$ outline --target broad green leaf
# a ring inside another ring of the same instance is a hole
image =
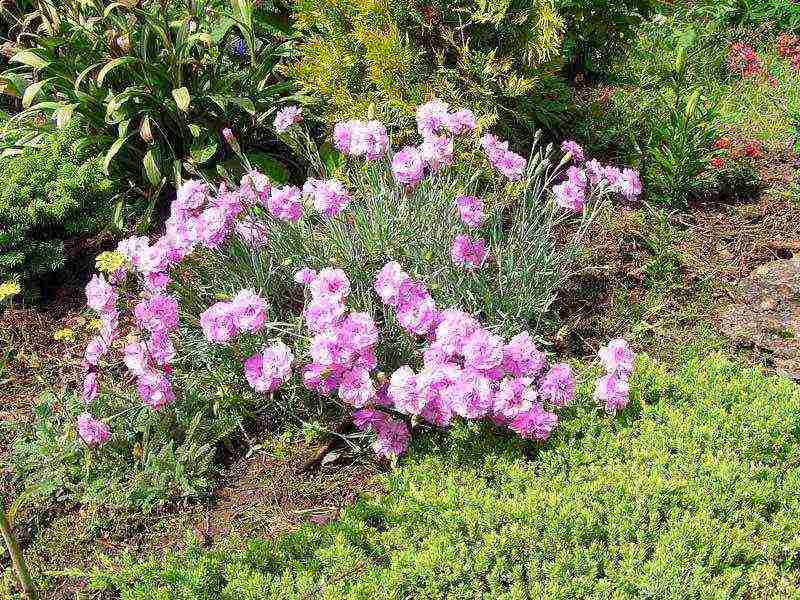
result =
[[[192,145],[190,150],[190,154],[193,160],[196,164],[201,165],[209,161],[216,153],[218,149],[218,142],[209,136],[204,136],[204,137],[195,141]]]
[[[116,204],[113,219],[113,223],[119,232],[124,230],[124,223],[122,219],[123,203],[122,199]]]
[[[63,106],[57,110],[54,114],[56,122],[57,129],[64,129],[69,123],[71,121],[74,110],[78,107],[78,104],[69,104]]]
[[[44,80],[34,83],[28,86],[25,90],[22,100],[22,106],[25,108],[29,108],[36,95],[42,90],[43,86],[47,84],[52,78],[49,78]]]
[[[88,74],[103,63],[96,63],[91,65],[82,71],[78,76],[75,81],[74,88],[76,92],[79,90],[81,84]]]
[[[28,84],[27,80],[15,73],[7,72],[0,76],[0,93],[15,97],[21,96]]]
[[[251,115],[253,115],[257,112],[253,101],[248,98],[229,98],[229,101],[233,104],[240,106],[240,107]]]
[[[286,166],[269,154],[263,153],[253,153],[246,156],[254,167],[269,177],[273,181],[279,184],[285,184],[289,179],[290,174]]]
[[[158,185],[162,179],[162,175],[158,167],[153,149],[150,149],[145,155],[143,159],[143,164],[148,181],[154,186]]]
[[[109,72],[118,67],[128,64],[132,64],[138,62],[137,57],[126,56],[114,59],[109,62],[98,72],[97,81],[98,86],[102,86],[105,78]]]
[[[46,60],[31,50],[24,50],[19,52],[18,52],[11,57],[10,62],[17,62],[36,69],[40,69],[50,64],[50,62]]]
[[[333,175],[344,162],[344,158],[342,154],[333,147],[331,143],[325,142],[320,148],[320,156],[326,168],[328,175]]]
[[[129,134],[116,140],[112,145],[106,155],[103,164],[105,173],[109,175],[109,169],[111,162],[121,149],[127,141],[133,134]]]
[[[172,90],[172,95],[175,100],[177,107],[182,111],[187,111],[191,101],[191,98],[187,88],[185,87]]]

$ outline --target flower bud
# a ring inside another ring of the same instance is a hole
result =
[[[152,142],[154,138],[152,134],[149,117],[145,116],[141,124],[139,132],[141,138],[144,142],[148,144]]]

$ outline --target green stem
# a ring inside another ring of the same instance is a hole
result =
[[[5,507],[0,505],[0,530],[7,546],[11,559],[13,568],[24,596],[30,600],[34,600],[38,598],[38,594],[32,580],[25,561],[24,556],[17,542],[5,513]]]

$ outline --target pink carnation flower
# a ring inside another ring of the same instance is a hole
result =
[[[396,307],[399,301],[399,295],[402,284],[411,279],[403,270],[399,263],[392,261],[385,265],[376,277],[374,289],[385,305]]]
[[[328,396],[337,389],[341,380],[342,370],[329,366],[312,363],[305,366],[302,374],[304,386],[308,389],[324,396]]]
[[[98,375],[96,371],[91,371],[85,375],[82,392],[82,398],[84,402],[88,404],[94,402],[99,395],[99,390]]]
[[[201,181],[197,180],[188,180],[178,189],[175,202],[179,210],[190,211],[198,211],[204,207],[208,201],[209,197],[209,186]]]
[[[476,129],[477,125],[475,117],[472,111],[468,109],[461,109],[449,115],[448,124],[448,128],[453,135],[459,135],[473,131]]]
[[[262,298],[252,289],[245,289],[238,292],[231,301],[231,310],[236,314],[236,327],[239,331],[244,332],[256,333],[261,330],[265,326],[267,319],[267,311],[268,305],[266,301]]]
[[[569,180],[553,187],[553,191],[557,204],[563,208],[579,212],[584,210],[586,201],[584,189],[576,185]]]
[[[381,423],[376,424],[377,432],[377,439],[372,445],[373,450],[380,456],[388,458],[395,458],[405,453],[408,447],[410,439],[410,434],[405,423],[395,418],[388,418]]]
[[[367,369],[355,367],[343,373],[339,386],[338,394],[340,399],[344,402],[358,408],[363,407],[375,400],[376,396],[376,389]]]
[[[481,227],[485,219],[484,209],[482,200],[475,196],[469,196],[463,195],[456,198],[456,203],[462,222],[468,227],[476,228]]]
[[[327,329],[340,321],[345,312],[345,308],[341,301],[328,295],[311,301],[306,308],[304,312],[304,317],[306,324],[310,331],[317,333]]]
[[[294,274],[294,280],[297,284],[302,285],[308,285],[315,279],[317,275],[316,271],[307,267],[303,267]]]
[[[235,228],[236,232],[241,240],[252,249],[258,249],[266,247],[269,243],[268,230],[267,224],[252,216],[246,216],[240,221],[236,223]]]
[[[226,239],[230,229],[230,221],[228,216],[223,208],[216,206],[212,206],[204,210],[198,218],[198,240],[207,247],[213,249],[219,247]]]
[[[488,253],[485,240],[478,238],[472,239],[465,235],[459,234],[454,240],[451,250],[451,258],[454,264],[470,270],[481,268],[486,260]]]
[[[455,355],[463,353],[465,341],[469,338],[471,334],[479,328],[478,322],[470,315],[462,311],[449,309],[442,312],[440,320],[436,328],[435,334],[436,344],[440,346],[447,355]]]
[[[493,399],[493,412],[506,419],[512,419],[522,412],[529,410],[537,400],[537,391],[531,386],[533,382],[530,378],[503,379]]]
[[[435,99],[427,103],[419,106],[416,111],[416,120],[419,133],[426,138],[440,133],[448,127],[451,121],[448,104],[437,99]]]
[[[419,147],[419,155],[425,164],[429,167],[432,172],[437,172],[444,166],[452,165],[454,148],[452,138],[444,136],[429,136]]]
[[[281,220],[295,222],[301,219],[303,213],[301,200],[301,190],[295,186],[286,186],[279,188],[273,188],[268,200],[267,207],[273,217]]]
[[[391,167],[393,176],[398,183],[410,187],[414,187],[420,182],[424,174],[424,163],[419,151],[415,148],[407,145],[394,155]]]
[[[594,400],[605,404],[605,410],[609,413],[615,413],[624,409],[629,404],[629,392],[630,390],[628,381],[618,375],[613,374],[603,376],[597,380],[594,395]]]
[[[87,345],[84,355],[85,362],[89,365],[93,366],[97,366],[99,361],[107,352],[109,348],[107,341],[101,336],[94,336]]]
[[[294,359],[292,352],[284,343],[279,341],[272,345],[267,347],[261,352],[247,359],[245,363],[245,375],[248,382],[255,391],[262,393],[273,392],[291,377],[291,364]]]
[[[541,441],[547,440],[550,436],[558,421],[558,416],[552,412],[548,412],[538,405],[534,405],[528,410],[517,415],[509,425],[509,428],[525,439],[535,439]]]
[[[352,416],[355,426],[362,431],[377,430],[378,426],[383,426],[385,422],[389,417],[387,414],[379,410],[372,408],[365,408],[354,412]]]
[[[566,154],[570,154],[575,162],[583,162],[585,158],[585,154],[583,148],[576,142],[572,140],[566,140],[561,145],[561,150]]]
[[[139,394],[144,403],[151,407],[152,409],[157,410],[170,403],[174,402],[175,398],[171,384],[168,378],[162,373],[154,371],[149,371],[138,378],[137,385]]]
[[[302,108],[295,106],[288,106],[277,113],[274,123],[275,128],[278,133],[284,133],[293,125],[302,121],[303,119],[303,113]]]
[[[562,407],[567,406],[575,399],[576,383],[575,378],[569,365],[565,363],[557,363],[551,367],[539,383],[538,393],[540,398],[548,401],[555,406]]]
[[[425,401],[418,389],[416,376],[410,367],[406,366],[402,366],[392,374],[387,391],[388,396],[398,411],[412,415],[419,415],[424,407]]]
[[[95,274],[86,287],[86,294],[88,306],[98,312],[103,312],[113,310],[118,299],[118,294],[115,288],[107,282],[104,276]]]
[[[476,329],[466,340],[463,347],[464,367],[479,371],[489,371],[501,365],[504,354],[504,341],[501,336],[491,334],[483,329]]]
[[[303,195],[313,201],[315,209],[324,214],[328,217],[332,217],[339,214],[348,206],[352,199],[342,183],[335,179],[325,181],[314,179],[310,179],[303,185]]]
[[[619,182],[620,193],[629,200],[632,200],[638,197],[642,192],[642,184],[638,174],[634,169],[624,169],[622,172],[620,183]]]
[[[133,342],[126,345],[124,352],[124,362],[129,371],[134,375],[138,377],[144,375],[148,369],[148,350],[145,344],[141,342]]]
[[[491,383],[488,379],[478,374],[467,371],[462,378],[446,388],[442,393],[443,397],[454,413],[468,419],[478,419],[487,416],[493,408],[493,395]]]
[[[104,444],[110,437],[111,432],[107,425],[101,421],[95,419],[89,412],[81,414],[77,418],[77,426],[79,435],[84,442],[90,446],[95,446]]]
[[[318,300],[324,298],[330,298],[339,301],[343,301],[350,293],[350,282],[343,270],[331,268],[326,268],[321,270],[310,284],[310,289],[313,299]]]
[[[165,366],[171,363],[174,359],[176,355],[175,347],[167,333],[159,332],[152,335],[146,346],[148,354],[154,363],[159,366]]]
[[[142,300],[135,306],[134,314],[137,324],[142,328],[152,333],[159,332],[167,332],[172,331],[177,328],[179,320],[178,315],[179,306],[177,300],[173,297],[161,294],[157,294],[149,298]]]
[[[635,355],[629,346],[626,340],[622,338],[617,338],[610,341],[607,345],[599,350],[598,356],[607,373],[613,375],[618,375],[622,377],[627,378],[633,370]]]
[[[517,377],[536,377],[546,366],[546,357],[542,352],[538,351],[532,338],[526,331],[513,337],[503,348],[503,359],[502,364],[505,371],[510,375]]]
[[[269,196],[272,188],[270,180],[267,176],[255,170],[251,170],[242,177],[240,184],[240,193],[246,198],[253,202],[257,201],[264,204]]]
[[[238,326],[238,314],[236,309],[231,302],[217,302],[206,310],[200,314],[200,324],[206,338],[209,342],[216,343],[225,344],[238,335],[239,331]]]

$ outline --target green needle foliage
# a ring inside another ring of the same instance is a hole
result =
[[[287,71],[305,92],[321,101],[321,108],[328,123],[364,116],[372,102],[377,106],[375,114],[379,120],[413,129],[414,108],[435,96],[459,106],[468,106],[491,121],[535,130],[540,125],[552,130],[563,120],[566,107],[558,99],[565,89],[556,76],[557,64],[553,60],[560,51],[563,24],[551,0],[465,0],[418,3],[407,0],[380,2],[373,0],[298,0],[295,5],[295,24],[302,37],[298,58]]]
[[[40,148],[28,147],[21,154],[0,158],[0,282],[14,277],[33,280],[48,275],[64,267],[67,260],[65,244],[68,240],[95,233],[110,222],[113,209],[114,182],[103,173],[101,157],[89,147],[80,143],[83,133],[81,126],[77,121],[65,129],[39,138]]]
[[[797,491],[800,480],[800,396],[793,382],[742,369],[720,356],[690,360],[672,375],[643,357],[632,380],[633,402],[623,415],[601,419],[585,392],[555,437],[526,461],[515,440],[463,425],[449,435],[418,445],[403,466],[385,476],[386,496],[363,498],[337,521],[322,527],[309,525],[274,540],[250,541],[242,551],[226,546],[209,551],[191,547],[187,552],[142,562],[131,559],[119,569],[98,569],[92,576],[92,586],[127,600],[173,599],[200,600],[329,598],[334,599],[393,599],[654,598],[665,599],[796,598],[800,593],[800,502]]]

